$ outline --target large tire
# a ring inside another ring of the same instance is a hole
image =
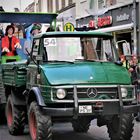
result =
[[[6,106],[6,117],[9,131],[11,135],[19,135],[23,134],[25,125],[25,111],[23,109],[16,106],[14,106],[13,102],[12,97],[13,96],[9,95]]]
[[[5,124],[6,122],[5,109],[5,104],[0,104],[0,124]]]
[[[132,114],[124,114],[123,113],[122,118],[121,120],[120,116],[116,115],[113,116],[111,121],[107,124],[109,136],[111,139],[112,140],[131,140],[132,135],[133,131],[134,124],[133,121],[134,118],[133,118]]]
[[[85,133],[89,130],[91,119],[84,117],[78,117],[78,119],[74,119],[72,122],[72,126],[75,132],[81,133]]]
[[[36,102],[32,102],[30,106],[28,114],[28,118],[30,133],[32,140],[51,140],[52,138],[52,127],[51,118],[48,116],[44,114],[42,114],[44,113],[40,111],[39,107]]]
[[[140,112],[138,112],[136,117],[136,121],[139,122],[140,122]]]

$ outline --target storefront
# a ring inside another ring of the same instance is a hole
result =
[[[134,52],[134,11],[133,4],[132,4],[121,7],[118,7],[114,9],[111,9],[104,13],[103,15],[99,16],[89,16],[84,18],[78,19],[77,18],[76,24],[77,28],[87,27],[90,30],[94,30],[98,32],[110,32],[113,34],[115,42],[116,41],[117,41],[117,45],[116,46],[118,49],[120,55],[124,54],[126,55],[135,53]],[[137,12],[136,18],[137,20],[137,28],[139,24],[139,20],[138,3],[136,8]],[[137,43],[139,43],[138,40]]]

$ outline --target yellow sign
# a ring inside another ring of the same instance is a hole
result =
[[[64,31],[73,32],[75,29],[73,24],[69,22],[65,24],[64,27]]]

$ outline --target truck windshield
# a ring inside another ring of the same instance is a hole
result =
[[[98,38],[88,37],[62,37],[58,37],[56,38],[44,38],[44,46],[47,56],[48,61],[55,61],[53,60],[62,61],[71,61],[80,60],[99,61],[114,61],[115,58],[114,53],[115,55],[112,44],[111,39]]]

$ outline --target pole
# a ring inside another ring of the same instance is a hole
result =
[[[37,0],[34,0],[34,5],[35,3],[34,8],[34,12],[37,12]]]
[[[133,15],[134,13],[133,17],[134,16],[133,20],[134,26],[134,33],[133,31],[134,35],[134,55],[137,55],[138,54],[137,49],[137,28],[136,15],[136,0],[133,0]]]
[[[19,1],[20,7],[20,13],[21,11],[21,0]]]

